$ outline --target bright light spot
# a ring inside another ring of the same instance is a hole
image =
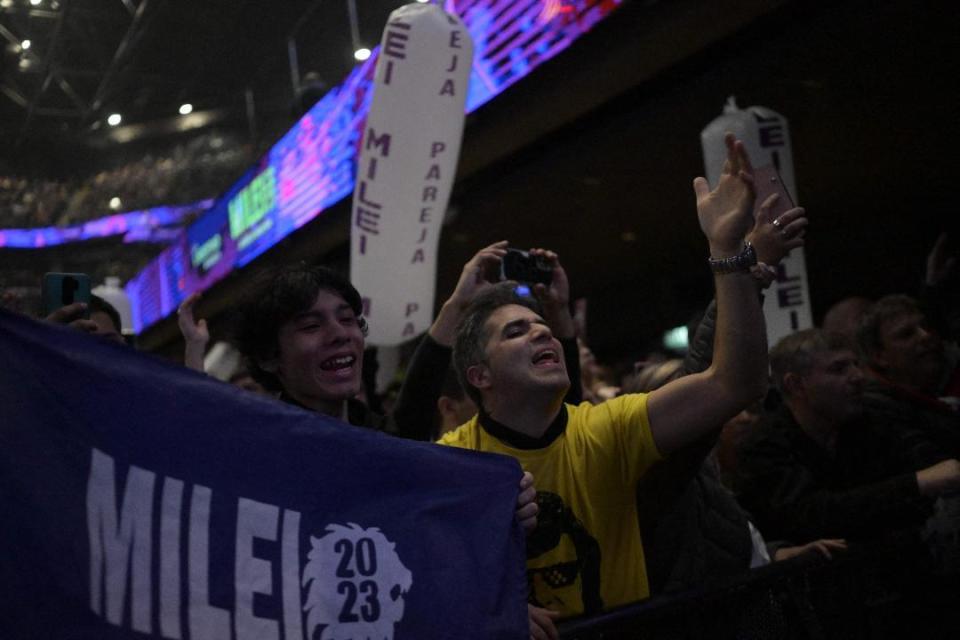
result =
[[[665,332],[663,336],[663,346],[668,349],[682,352],[687,350],[688,346],[688,330],[686,326],[680,326]]]
[[[40,5],[42,0],[30,0],[30,4],[33,6],[37,6]]]
[[[424,3],[424,4],[429,2],[431,0],[415,0],[419,3]]]
[[[13,0],[0,0],[0,7],[7,8],[11,7],[13,4]]]
[[[22,50],[29,50],[32,44],[31,41],[32,40],[26,39],[22,41],[20,46]]]
[[[122,203],[119,197],[114,197],[110,199],[109,204],[110,209],[116,211],[120,209],[122,205]]]
[[[371,54],[370,50],[366,48],[360,48],[355,51],[354,54],[355,59],[359,61],[364,61],[370,58]]]
[[[122,115],[115,113],[110,115],[107,119],[107,123],[111,126],[116,126],[120,124],[122,120]]]
[[[190,114],[193,110],[193,106],[189,103],[184,103],[186,104],[181,105],[178,112],[182,115],[186,115]]]

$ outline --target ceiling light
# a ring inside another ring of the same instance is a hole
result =
[[[111,126],[116,126],[120,124],[122,120],[122,115],[115,113],[110,115],[107,119],[107,123]]]
[[[372,52],[367,48],[359,48],[354,52],[354,56],[356,60],[360,61],[364,61],[370,58]]]
[[[21,50],[26,50],[30,49],[31,45],[31,40],[27,39],[25,39],[20,43]]]
[[[185,103],[179,107],[179,113],[182,115],[186,115],[190,114],[193,110],[193,106],[189,103]]]
[[[37,6],[40,5],[42,0],[30,0],[30,4],[33,6]]]
[[[120,209],[122,205],[120,198],[116,196],[110,199],[109,204],[110,209],[116,211]]]

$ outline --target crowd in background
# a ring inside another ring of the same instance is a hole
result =
[[[85,176],[76,176],[61,180],[32,179],[20,176],[0,176],[0,228],[27,228],[51,226],[67,226],[118,213],[166,205],[181,204],[216,196],[236,180],[252,159],[251,151],[223,133],[205,133],[176,145],[168,150],[145,155],[135,160]]]

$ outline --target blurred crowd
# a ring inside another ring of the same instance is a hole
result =
[[[216,196],[236,180],[252,159],[251,150],[224,133],[206,133],[164,151],[145,155],[136,160],[91,174],[57,181],[13,176],[0,176],[0,228],[27,228],[51,226],[67,226],[118,213],[165,205],[186,203]]]

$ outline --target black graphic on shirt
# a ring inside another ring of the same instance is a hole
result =
[[[569,535],[576,553],[576,561],[560,563],[541,568],[529,568],[527,573],[531,604],[542,607],[546,605],[546,599],[536,592],[537,578],[550,587],[555,589],[572,585],[580,578],[581,597],[586,616],[602,611],[603,604],[600,592],[600,571],[601,553],[599,545],[559,495],[541,490],[536,497],[539,508],[537,528],[527,537],[526,549],[528,561],[557,548],[563,535]]]

